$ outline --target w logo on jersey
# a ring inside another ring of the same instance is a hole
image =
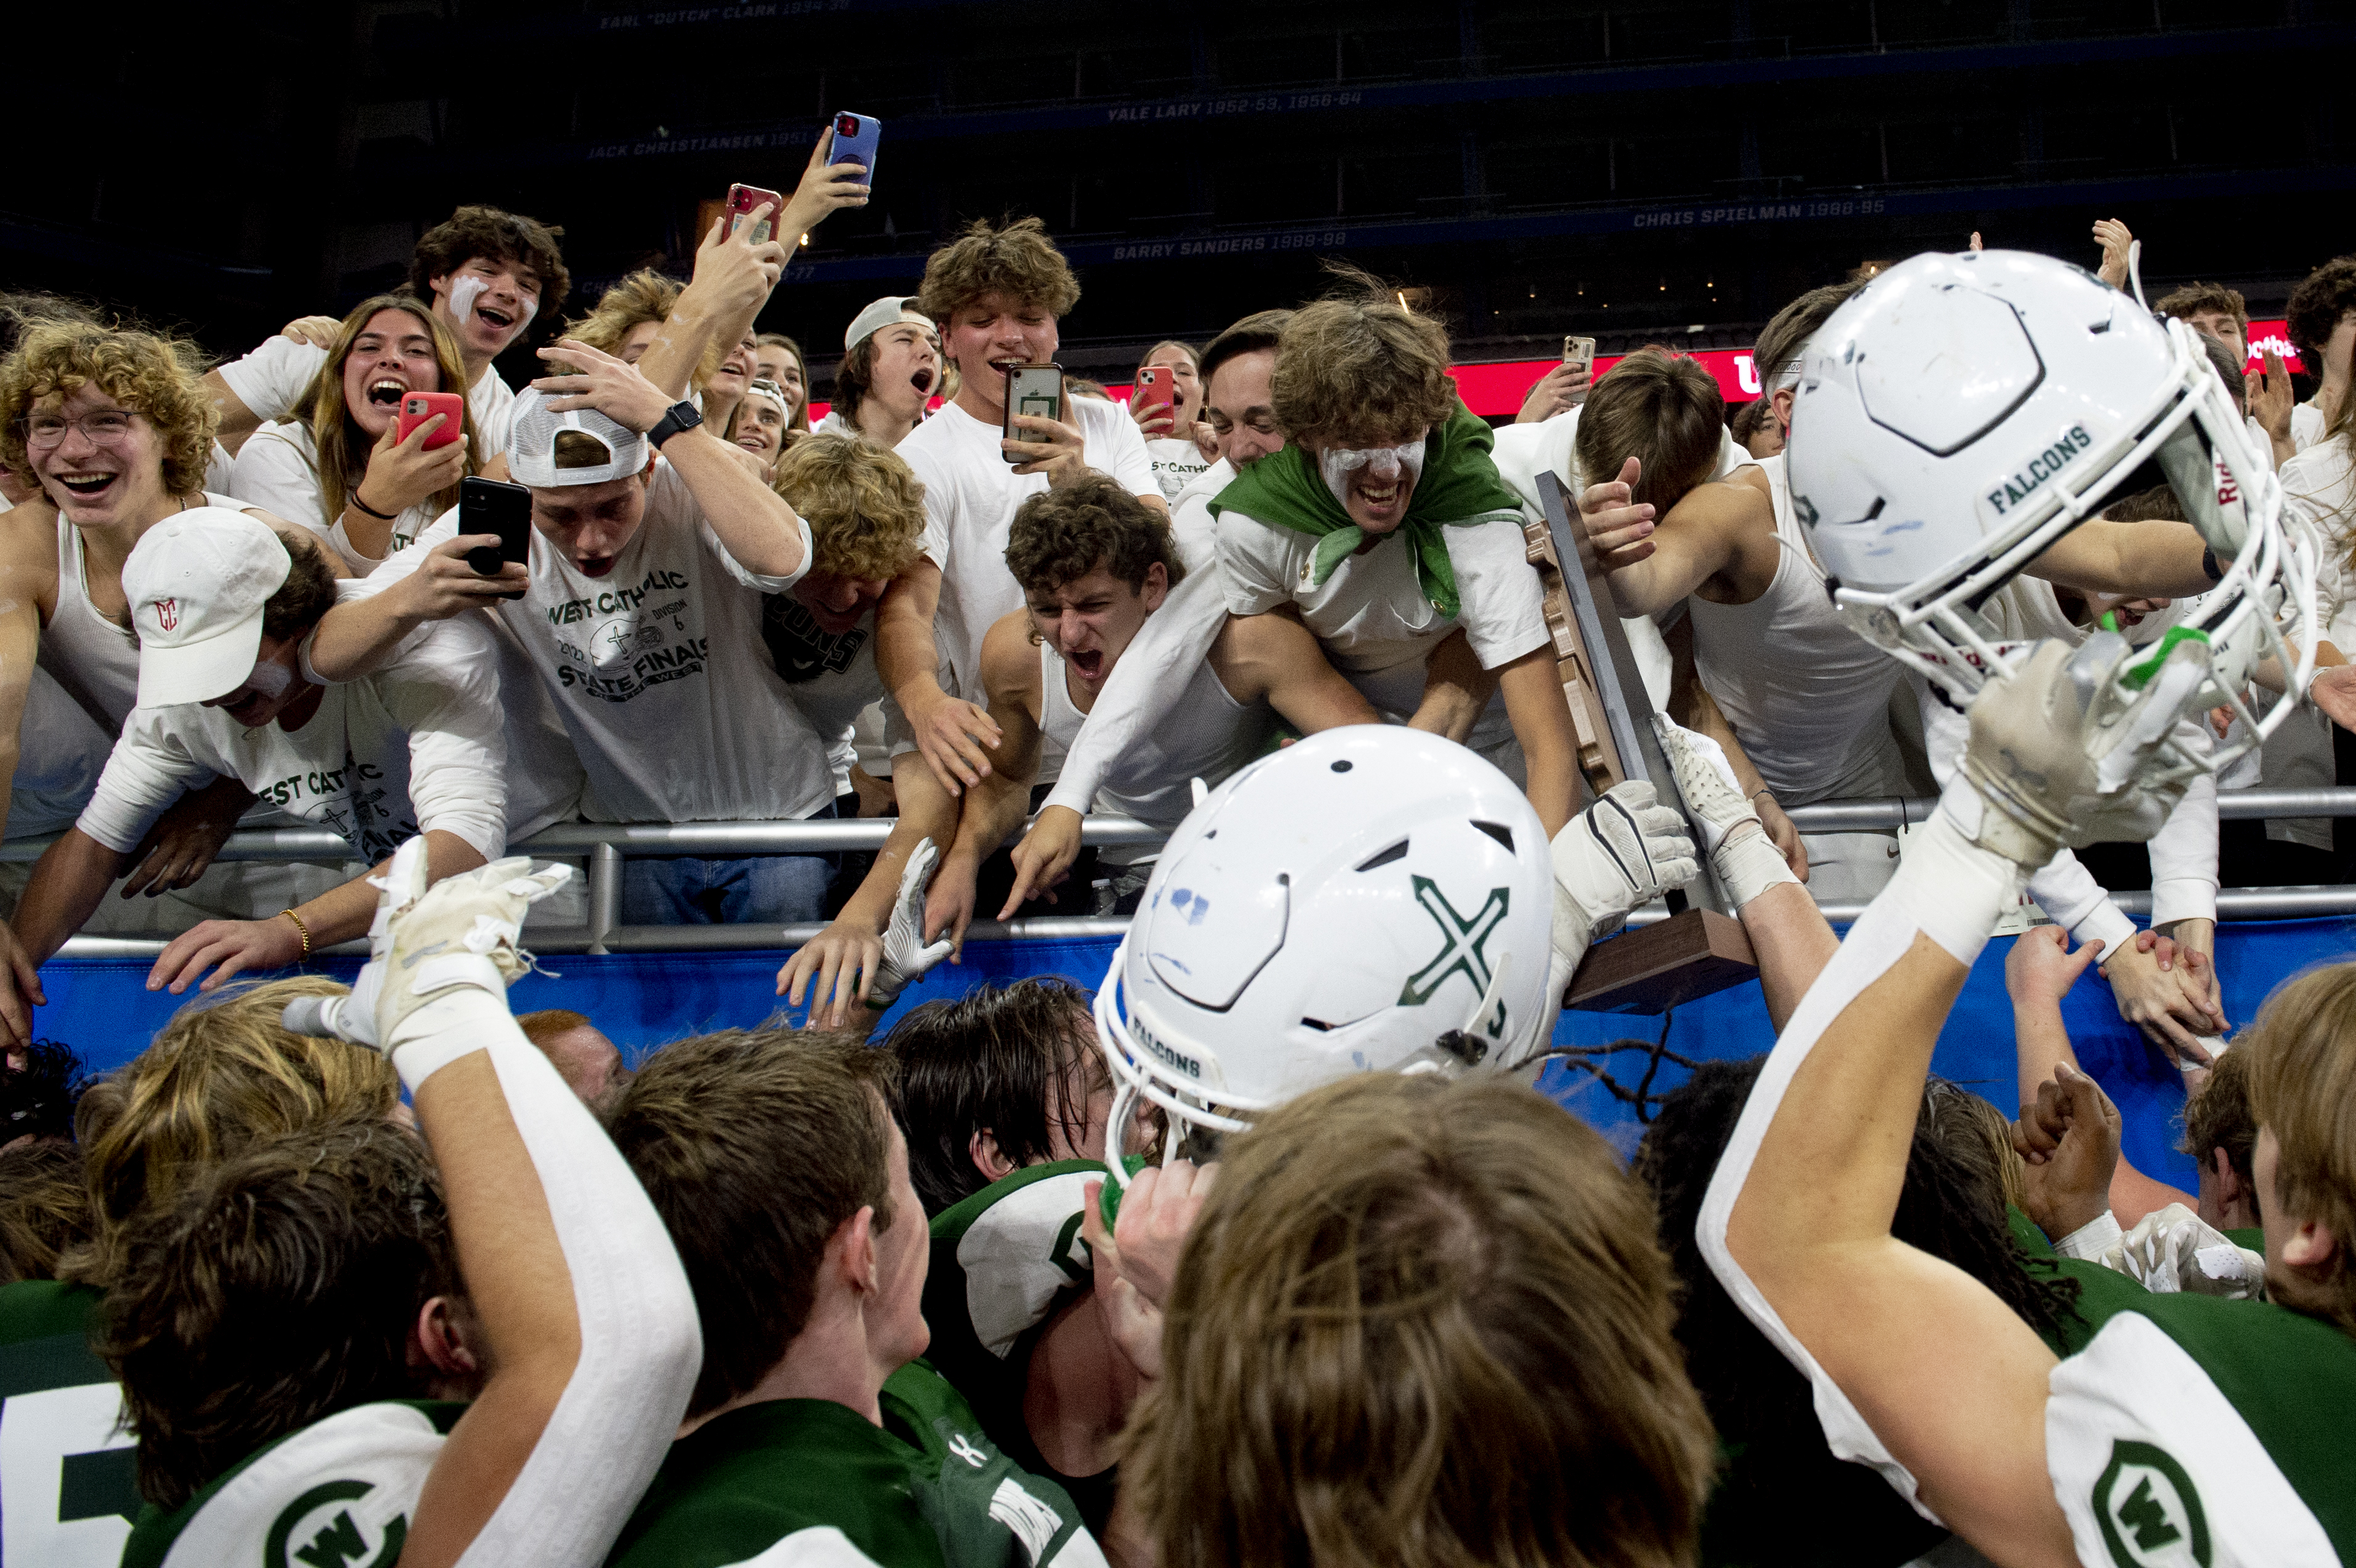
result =
[[[1478,996],[1488,992],[1493,971],[1484,951],[1485,942],[1505,917],[1510,907],[1510,888],[1493,887],[1485,902],[1469,918],[1459,913],[1432,880],[1418,874],[1410,879],[1417,901],[1434,919],[1443,942],[1439,953],[1408,978],[1399,996],[1400,1006],[1420,1006],[1429,1001],[1452,974],[1462,972]]]
[[[345,1505],[359,1500],[376,1488],[372,1482],[348,1479],[324,1483],[302,1494],[281,1513],[269,1532],[263,1553],[263,1568],[391,1568],[401,1556],[406,1535],[406,1518],[397,1514],[382,1527],[379,1539],[371,1542],[367,1527]]]
[[[2210,1535],[2197,1489],[2181,1466],[2166,1451],[2148,1444],[2121,1438],[2115,1441],[2111,1460],[2095,1484],[2092,1503],[2113,1562],[2120,1568],[2157,1568],[2160,1565],[2197,1564],[2204,1568],[2211,1562]]]

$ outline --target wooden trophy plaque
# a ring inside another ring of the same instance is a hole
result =
[[[1572,517],[1573,503],[1558,476],[1549,471],[1537,477],[1544,519],[1525,523],[1528,558],[1544,582],[1546,616],[1575,727],[1582,773],[1597,795],[1629,778],[1652,781],[1660,798],[1691,818],[1652,725],[1653,706],[1589,542]],[[1680,1004],[1757,978],[1755,956],[1739,922],[1730,914],[1706,854],[1701,854],[1699,877],[1689,891],[1666,894],[1671,918],[1591,945],[1565,996],[1567,1008],[1658,1015]],[[1692,832],[1698,852],[1702,835]]]

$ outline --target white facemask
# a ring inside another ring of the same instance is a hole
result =
[[[1330,449],[1320,453],[1320,471],[1336,500],[1346,507],[1351,477],[1360,468],[1369,469],[1369,476],[1378,482],[1396,479],[1402,470],[1419,481],[1424,462],[1427,439],[1421,438],[1398,446],[1364,449]]]

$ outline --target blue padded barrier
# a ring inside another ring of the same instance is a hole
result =
[[[666,1040],[708,1029],[758,1023],[772,1013],[777,954],[568,955],[549,961],[556,975],[526,976],[511,993],[517,1011],[568,1007],[589,1016],[634,1059]],[[2117,1014],[2101,980],[2088,977],[2065,1000],[2065,1019],[2077,1053],[2123,1110],[2126,1157],[2149,1176],[2191,1189],[2193,1163],[2175,1149],[2182,1096],[2176,1072]],[[41,972],[49,1004],[37,1014],[37,1033],[75,1046],[95,1071],[115,1067],[137,1052],[183,1000],[145,989],[148,959],[53,959]],[[2218,934],[2227,1017],[2237,1026],[2250,1022],[2265,995],[2293,972],[2356,953],[2356,920],[2332,919],[2224,924]],[[2010,1008],[2002,976],[2010,939],[1993,941],[1978,961],[1941,1037],[1933,1069],[2011,1111],[2017,1108]],[[971,943],[959,966],[943,965],[907,994],[884,1024],[917,1003],[1030,975],[1060,973],[1093,988],[1111,956],[1111,939]],[[1772,1037],[1760,990],[1746,985],[1679,1008],[1667,1021],[1666,1048],[1690,1059],[1740,1058],[1769,1050]],[[1559,1061],[1548,1069],[1541,1087],[1601,1129],[1623,1155],[1633,1152],[1644,1128],[1636,1112],[1592,1074]],[[1557,1046],[1596,1046],[1639,1035],[1646,1045],[1661,1038],[1661,1019],[1568,1011],[1555,1033]],[[1637,1047],[1597,1061],[1631,1092],[1644,1080],[1651,1052]],[[1683,1081],[1686,1071],[1662,1060],[1648,1088],[1656,1095]],[[328,959],[317,969],[348,981],[359,961]]]

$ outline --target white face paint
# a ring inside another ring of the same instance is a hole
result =
[[[1378,482],[1395,479],[1403,468],[1419,481],[1425,458],[1426,439],[1422,438],[1398,446],[1365,449],[1328,449],[1320,454],[1320,471],[1336,500],[1347,507],[1349,486],[1357,469],[1369,469],[1369,477]]]
[[[477,274],[462,273],[452,280],[449,290],[451,315],[457,322],[468,320],[478,299],[489,285],[489,281]]]
[[[252,692],[273,700],[283,695],[293,683],[294,677],[292,672],[275,660],[258,660],[244,684]]]

